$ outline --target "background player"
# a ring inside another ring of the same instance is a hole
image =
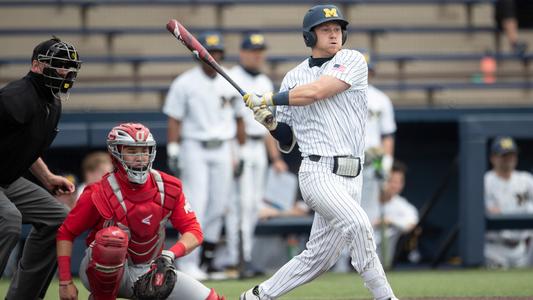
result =
[[[396,124],[394,118],[394,112],[392,103],[389,97],[384,93],[369,83],[367,96],[368,98],[368,108],[365,141],[365,167],[363,173],[363,187],[361,201],[361,205],[372,221],[380,216],[380,194],[383,188],[383,185],[389,175],[393,163],[394,147],[394,134],[396,130]],[[361,52],[365,57],[368,67],[368,73],[369,81],[375,76],[375,69],[369,52],[363,49]]]
[[[239,131],[239,143],[245,142],[244,124],[241,117],[245,109],[241,99],[235,95],[234,88],[221,76],[208,65],[200,62],[198,66],[184,73],[174,80],[168,93],[163,110],[168,117],[168,138],[167,153],[169,160],[169,167],[176,173],[179,168],[184,186],[184,191],[197,215],[204,231],[204,242],[202,246],[201,261],[197,252],[191,254],[185,259],[180,260],[180,269],[198,279],[207,279],[205,272],[214,273],[212,264],[216,246],[220,237],[224,213],[231,195],[232,173],[231,142]],[[208,50],[215,60],[220,61],[224,54],[224,46],[221,34],[208,32],[199,36],[198,40]],[[205,270],[199,269],[200,262]]]
[[[261,97],[249,93],[243,97],[249,107],[262,107],[255,112],[255,117],[266,126],[284,149],[289,150],[298,142],[303,158],[299,173],[300,186],[304,200],[316,212],[306,250],[292,259],[266,281],[242,294],[240,300],[265,299],[276,299],[295,288],[312,280],[330,268],[337,261],[342,248],[349,247],[353,265],[376,300],[396,299],[377,255],[370,221],[360,205],[362,182],[360,174],[364,148],[365,125],[367,116],[367,65],[363,56],[358,51],[341,49],[346,39],[346,28],[348,24],[337,7],[332,5],[313,6],[306,14],[303,23],[303,34],[306,45],[312,48],[312,56],[290,71],[283,80],[280,93],[267,93]],[[269,124],[264,121],[269,112],[265,106],[278,105],[276,122]]]
[[[252,263],[252,251],[255,226],[257,222],[259,207],[263,199],[265,183],[266,170],[268,165],[267,152],[272,162],[272,167],[278,172],[288,171],[288,167],[278,150],[274,139],[261,124],[255,121],[251,110],[245,110],[243,117],[246,135],[246,142],[239,151],[243,162],[243,170],[241,175],[238,179],[238,183],[235,200],[232,204],[227,219],[227,237],[230,261],[235,264],[238,260],[238,252],[239,246],[238,231],[241,230],[244,271],[240,273],[245,277],[250,277],[259,272]],[[264,64],[266,58],[265,53],[267,47],[264,36],[258,33],[250,33],[243,36],[241,44],[239,65],[232,68],[230,76],[245,90],[252,91],[262,94],[273,90],[273,85],[271,81],[265,74],[261,73],[261,68]]]
[[[108,150],[112,156],[114,171],[105,176],[102,180],[86,187],[74,209],[70,213],[57,233],[57,251],[59,267],[59,293],[62,300],[77,299],[77,289],[72,280],[70,261],[73,240],[86,230],[90,230],[87,240],[88,249],[80,267],[80,278],[94,300],[124,298],[133,299],[133,283],[150,269],[150,262],[161,254],[173,261],[175,257],[182,257],[200,245],[204,236],[194,214],[184,196],[180,180],[151,168],[156,154],[156,143],[148,129],[141,124],[127,123],[115,127],[109,133],[107,139]],[[218,300],[220,296],[197,281],[183,273],[178,273],[179,280],[175,285],[169,299]],[[165,238],[165,228],[167,220],[181,233],[180,239],[168,250],[162,251]]]
[[[490,160],[493,168],[485,174],[484,180],[485,198],[485,203],[488,215],[494,215],[533,213],[533,176],[528,172],[516,170],[518,159],[518,149],[514,140],[510,137],[498,137],[492,142]],[[485,257],[487,266],[504,268],[515,267],[524,267],[533,262],[528,262],[528,252],[533,247],[531,243],[531,231],[525,230],[501,230],[499,231],[490,231],[486,234]]]

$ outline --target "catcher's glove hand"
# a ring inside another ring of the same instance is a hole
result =
[[[134,284],[133,288],[134,294],[134,299],[141,300],[158,300],[167,299],[174,287],[176,280],[176,270],[174,266],[174,254],[170,251],[164,250],[162,254],[152,262],[150,270],[139,278]]]

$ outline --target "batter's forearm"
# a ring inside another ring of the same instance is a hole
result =
[[[348,89],[350,86],[346,83],[338,79],[331,76],[322,76],[317,80],[310,83],[298,86],[287,92],[278,93],[273,95],[273,101],[275,105],[279,105],[302,106],[311,104],[317,101],[329,98]],[[281,102],[287,102],[285,103],[279,103]]]

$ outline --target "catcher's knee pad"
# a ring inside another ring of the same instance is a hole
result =
[[[102,229],[97,232],[95,239],[92,245],[91,257],[86,272],[89,282],[92,294],[95,300],[99,300],[116,299],[117,292],[123,275],[127,252],[128,242],[128,235],[118,227],[113,226]]]
[[[208,296],[205,300],[225,300],[225,297],[223,296],[219,296],[215,291],[213,287],[210,291],[209,295]]]

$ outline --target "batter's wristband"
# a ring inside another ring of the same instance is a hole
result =
[[[272,101],[274,105],[284,105],[288,106],[289,104],[289,91],[285,91],[283,92],[277,93],[272,96]]]
[[[68,281],[72,280],[71,267],[71,257],[69,256],[58,256],[57,260],[58,264],[58,272],[59,280],[62,281]]]
[[[174,246],[172,246],[169,250],[173,252],[176,258],[184,256],[186,253],[186,249],[185,245],[181,242],[177,242]]]

